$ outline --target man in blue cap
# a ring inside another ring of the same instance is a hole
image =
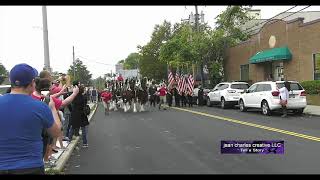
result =
[[[34,68],[26,64],[18,64],[11,69],[10,73],[11,93],[0,97],[0,115],[1,113],[0,124],[0,174],[44,174],[44,165],[42,157],[43,145],[41,134],[43,128],[47,128],[49,133],[54,137],[58,137],[61,133],[61,126],[52,97],[50,100],[49,106],[43,102],[35,100],[30,96],[35,89],[35,79],[38,73]]]

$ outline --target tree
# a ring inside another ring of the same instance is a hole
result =
[[[139,65],[140,56],[139,53],[132,53],[130,54],[129,54],[127,58],[124,61],[124,69],[137,69]]]
[[[68,75],[70,76],[72,81],[77,80],[84,84],[88,86],[92,85],[92,80],[91,82],[92,75],[87,69],[87,68],[80,59],[76,59],[75,64],[75,69],[73,65],[71,65],[68,71]],[[74,75],[74,68],[75,70],[75,78]]]
[[[163,61],[160,61],[159,54],[160,56],[160,49],[163,44],[170,39],[171,35],[171,23],[166,21],[165,21],[160,25],[155,25],[154,30],[152,34],[151,39],[145,46],[138,46],[140,58],[139,64],[140,74],[149,78],[152,78],[159,81],[159,80],[166,79],[167,77],[167,63]]]
[[[241,6],[228,6],[227,9],[220,14],[216,17],[217,21],[216,20],[217,28],[218,30],[222,29],[225,33],[225,36],[230,38],[230,43],[233,45],[242,41],[248,40],[250,36],[249,34],[242,31],[240,27],[245,24],[249,21],[253,19],[255,17],[250,16],[248,12],[251,8],[251,6],[247,7]]]
[[[103,90],[105,87],[105,79],[104,78],[100,76],[100,77],[97,78],[93,80],[93,85],[99,90]]]
[[[117,64],[124,63],[126,61],[124,60],[120,60],[120,62],[119,60]]]
[[[248,13],[251,8],[251,6],[247,7],[239,6],[228,6],[227,9],[220,14],[216,17],[217,21],[216,20],[217,27],[215,31],[214,37],[214,41],[218,44],[215,46],[216,54],[216,63],[220,64],[222,69],[222,73],[224,77],[224,70],[223,70],[225,66],[224,61],[226,58],[226,51],[228,48],[237,44],[240,42],[248,40],[250,38],[250,34],[243,32],[240,27],[245,24],[249,21],[253,19],[254,18],[248,14],[250,13]]]
[[[9,77],[8,76],[8,72],[4,66],[4,65],[0,63],[0,84],[1,84],[4,82],[5,78]]]

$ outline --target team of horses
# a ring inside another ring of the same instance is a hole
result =
[[[114,80],[108,81],[106,83],[106,88],[110,90],[112,94],[112,99],[110,107],[111,111],[112,110],[118,111],[118,108],[122,108],[125,112],[130,111],[132,108],[133,112],[138,112],[138,108],[139,108],[139,112],[141,112],[145,111],[145,107],[148,101],[148,88],[150,84],[148,82],[147,78],[137,79],[139,78],[129,78],[124,81],[125,82],[121,81]]]

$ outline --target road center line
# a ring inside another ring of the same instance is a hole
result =
[[[316,141],[320,142],[320,138],[319,137],[311,136],[294,132],[280,129],[270,127],[252,123],[247,122],[230,118],[219,116],[209,114],[201,112],[185,109],[174,107],[170,107],[173,109],[189,112],[191,113],[209,117],[225,121],[227,121],[235,123],[244,125],[258,128],[276,132],[289,135],[298,137],[314,141]]]

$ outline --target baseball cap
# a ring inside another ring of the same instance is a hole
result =
[[[16,86],[23,86],[27,85],[32,82],[33,79],[38,76],[38,71],[34,68],[27,64],[23,63],[22,64],[18,64],[13,67],[10,72],[10,82]]]

